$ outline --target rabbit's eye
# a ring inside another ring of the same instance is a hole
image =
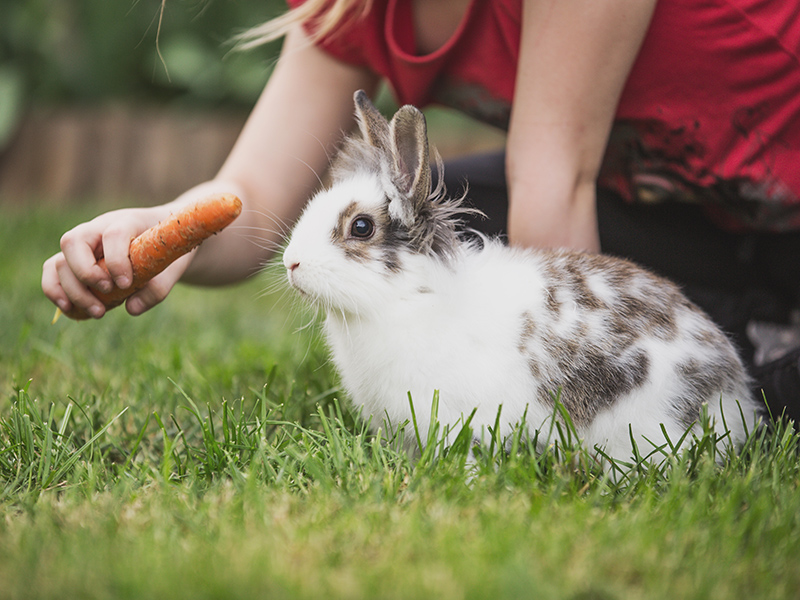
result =
[[[375,230],[375,226],[373,220],[366,216],[359,216],[352,221],[350,233],[352,237],[360,239],[367,239],[371,238]]]

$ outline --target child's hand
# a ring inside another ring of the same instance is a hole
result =
[[[61,251],[48,259],[43,265],[42,288],[45,295],[65,313],[76,307],[84,310],[94,318],[101,318],[107,311],[102,302],[91,292],[90,288],[106,293],[117,287],[124,289],[131,285],[133,270],[128,254],[131,240],[170,214],[165,207],[147,208],[123,209],[103,214],[90,221],[77,226],[63,235],[61,239]],[[152,280],[142,289],[128,299],[126,306],[129,314],[138,315],[153,307],[164,299],[185,270],[191,261],[191,254],[181,258]],[[96,263],[104,257],[107,271]]]

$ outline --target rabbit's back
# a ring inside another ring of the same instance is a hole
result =
[[[565,252],[536,252],[529,255],[542,277],[542,295],[536,311],[522,315],[519,349],[526,355],[532,376],[537,382],[537,401],[552,404],[556,392],[575,425],[591,439],[617,441],[625,450],[631,447],[624,434],[630,424],[640,439],[663,440],[662,424],[674,442],[689,428],[699,422],[704,403],[720,431],[727,427],[738,442],[756,424],[758,409],[750,391],[747,374],[734,346],[705,313],[687,299],[676,285],[626,261],[600,255]]]

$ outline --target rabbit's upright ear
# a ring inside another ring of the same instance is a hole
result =
[[[395,183],[400,193],[399,205],[391,206],[397,202],[392,202],[389,207],[390,213],[394,213],[405,225],[410,227],[418,210],[424,202],[427,202],[431,192],[431,170],[429,162],[429,150],[425,117],[417,108],[407,105],[399,109],[390,123],[391,152],[393,163]]]
[[[358,90],[354,95],[354,100],[358,125],[364,140],[371,145],[382,150],[390,151],[390,140],[389,123],[375,107],[367,95],[363,90]]]

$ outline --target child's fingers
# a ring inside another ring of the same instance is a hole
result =
[[[147,227],[131,222],[116,223],[110,226],[103,232],[102,241],[106,269],[107,269],[116,286],[122,289],[127,289],[133,281],[133,270],[129,254],[131,240],[141,233]]]
[[[76,276],[73,270],[62,255],[56,255],[54,263],[57,280],[56,284],[50,284],[52,290],[54,285],[61,288],[61,293],[55,293],[57,306],[65,313],[69,312],[73,306],[83,310],[94,318],[101,318],[106,311],[105,307],[97,298]],[[65,296],[68,304],[63,303]]]
[[[76,227],[64,234],[61,239],[60,244],[65,263],[69,268],[76,279],[84,285],[106,293],[113,289],[113,282],[107,271],[97,264],[97,253],[102,254],[101,234],[90,222]],[[63,264],[58,260],[56,267],[60,276],[66,274]]]
[[[46,297],[63,311],[71,309],[71,303],[60,283],[55,262],[64,260],[63,254],[59,253],[45,260],[42,269],[41,287]]]

